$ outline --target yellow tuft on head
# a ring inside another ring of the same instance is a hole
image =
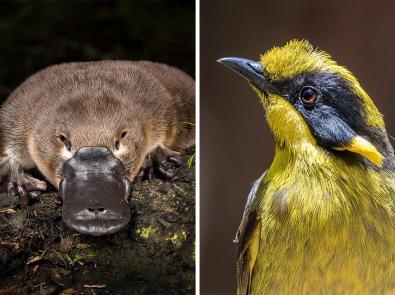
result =
[[[324,70],[326,65],[331,66],[336,64],[326,52],[314,50],[313,46],[307,40],[292,40],[282,47],[275,47],[263,54],[260,60],[264,67],[266,72],[272,80],[279,80],[294,77],[301,73],[308,72],[315,72]]]
[[[260,61],[270,79],[275,81],[279,80],[295,78],[299,74],[311,72],[330,72],[339,76],[348,81],[352,89],[362,101],[365,107],[366,121],[370,126],[384,128],[384,122],[382,116],[366,92],[363,90],[358,81],[346,68],[339,65],[326,52],[314,49],[312,45],[307,40],[292,40],[282,47],[274,47],[261,56]]]

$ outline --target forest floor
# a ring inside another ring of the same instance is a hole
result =
[[[6,193],[0,191],[0,295],[7,294],[125,294],[194,294],[195,270],[195,181],[194,167],[190,168],[187,162],[193,151],[182,156],[182,163],[176,167],[176,178],[171,181],[156,179],[134,182],[130,202],[132,217],[131,222],[119,232],[108,236],[97,237],[79,234],[65,226],[61,217],[62,201],[55,190],[50,190],[41,195],[26,208],[22,208],[19,202],[11,202]]]

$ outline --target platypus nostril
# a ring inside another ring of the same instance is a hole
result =
[[[105,213],[106,211],[107,210],[103,207],[93,208],[91,207],[87,209],[89,212],[94,213]]]

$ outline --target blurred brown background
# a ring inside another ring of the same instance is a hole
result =
[[[384,115],[389,134],[395,135],[395,96],[394,92],[395,78],[395,2],[385,1],[376,2],[366,1],[316,1],[312,0],[292,1],[240,1],[236,0],[220,1],[201,0],[201,120],[201,294],[235,294],[235,270],[236,248],[232,241],[242,215],[244,204],[252,182],[270,165],[273,155],[273,141],[265,122],[263,109],[259,105],[258,99],[245,80],[216,62],[219,57],[234,56],[257,59],[261,53],[275,45],[281,45],[293,38],[306,38],[315,46],[328,52],[342,65],[347,66],[358,78]]]

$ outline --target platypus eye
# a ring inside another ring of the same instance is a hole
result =
[[[121,132],[119,136],[119,139],[116,139],[115,144],[115,149],[118,150],[119,150],[120,146],[120,140],[126,137],[128,131],[126,130],[125,130]]]
[[[68,139],[67,138],[64,134],[61,134],[57,135],[59,141],[63,143],[70,152],[71,149],[71,145],[72,147],[71,141]]]

